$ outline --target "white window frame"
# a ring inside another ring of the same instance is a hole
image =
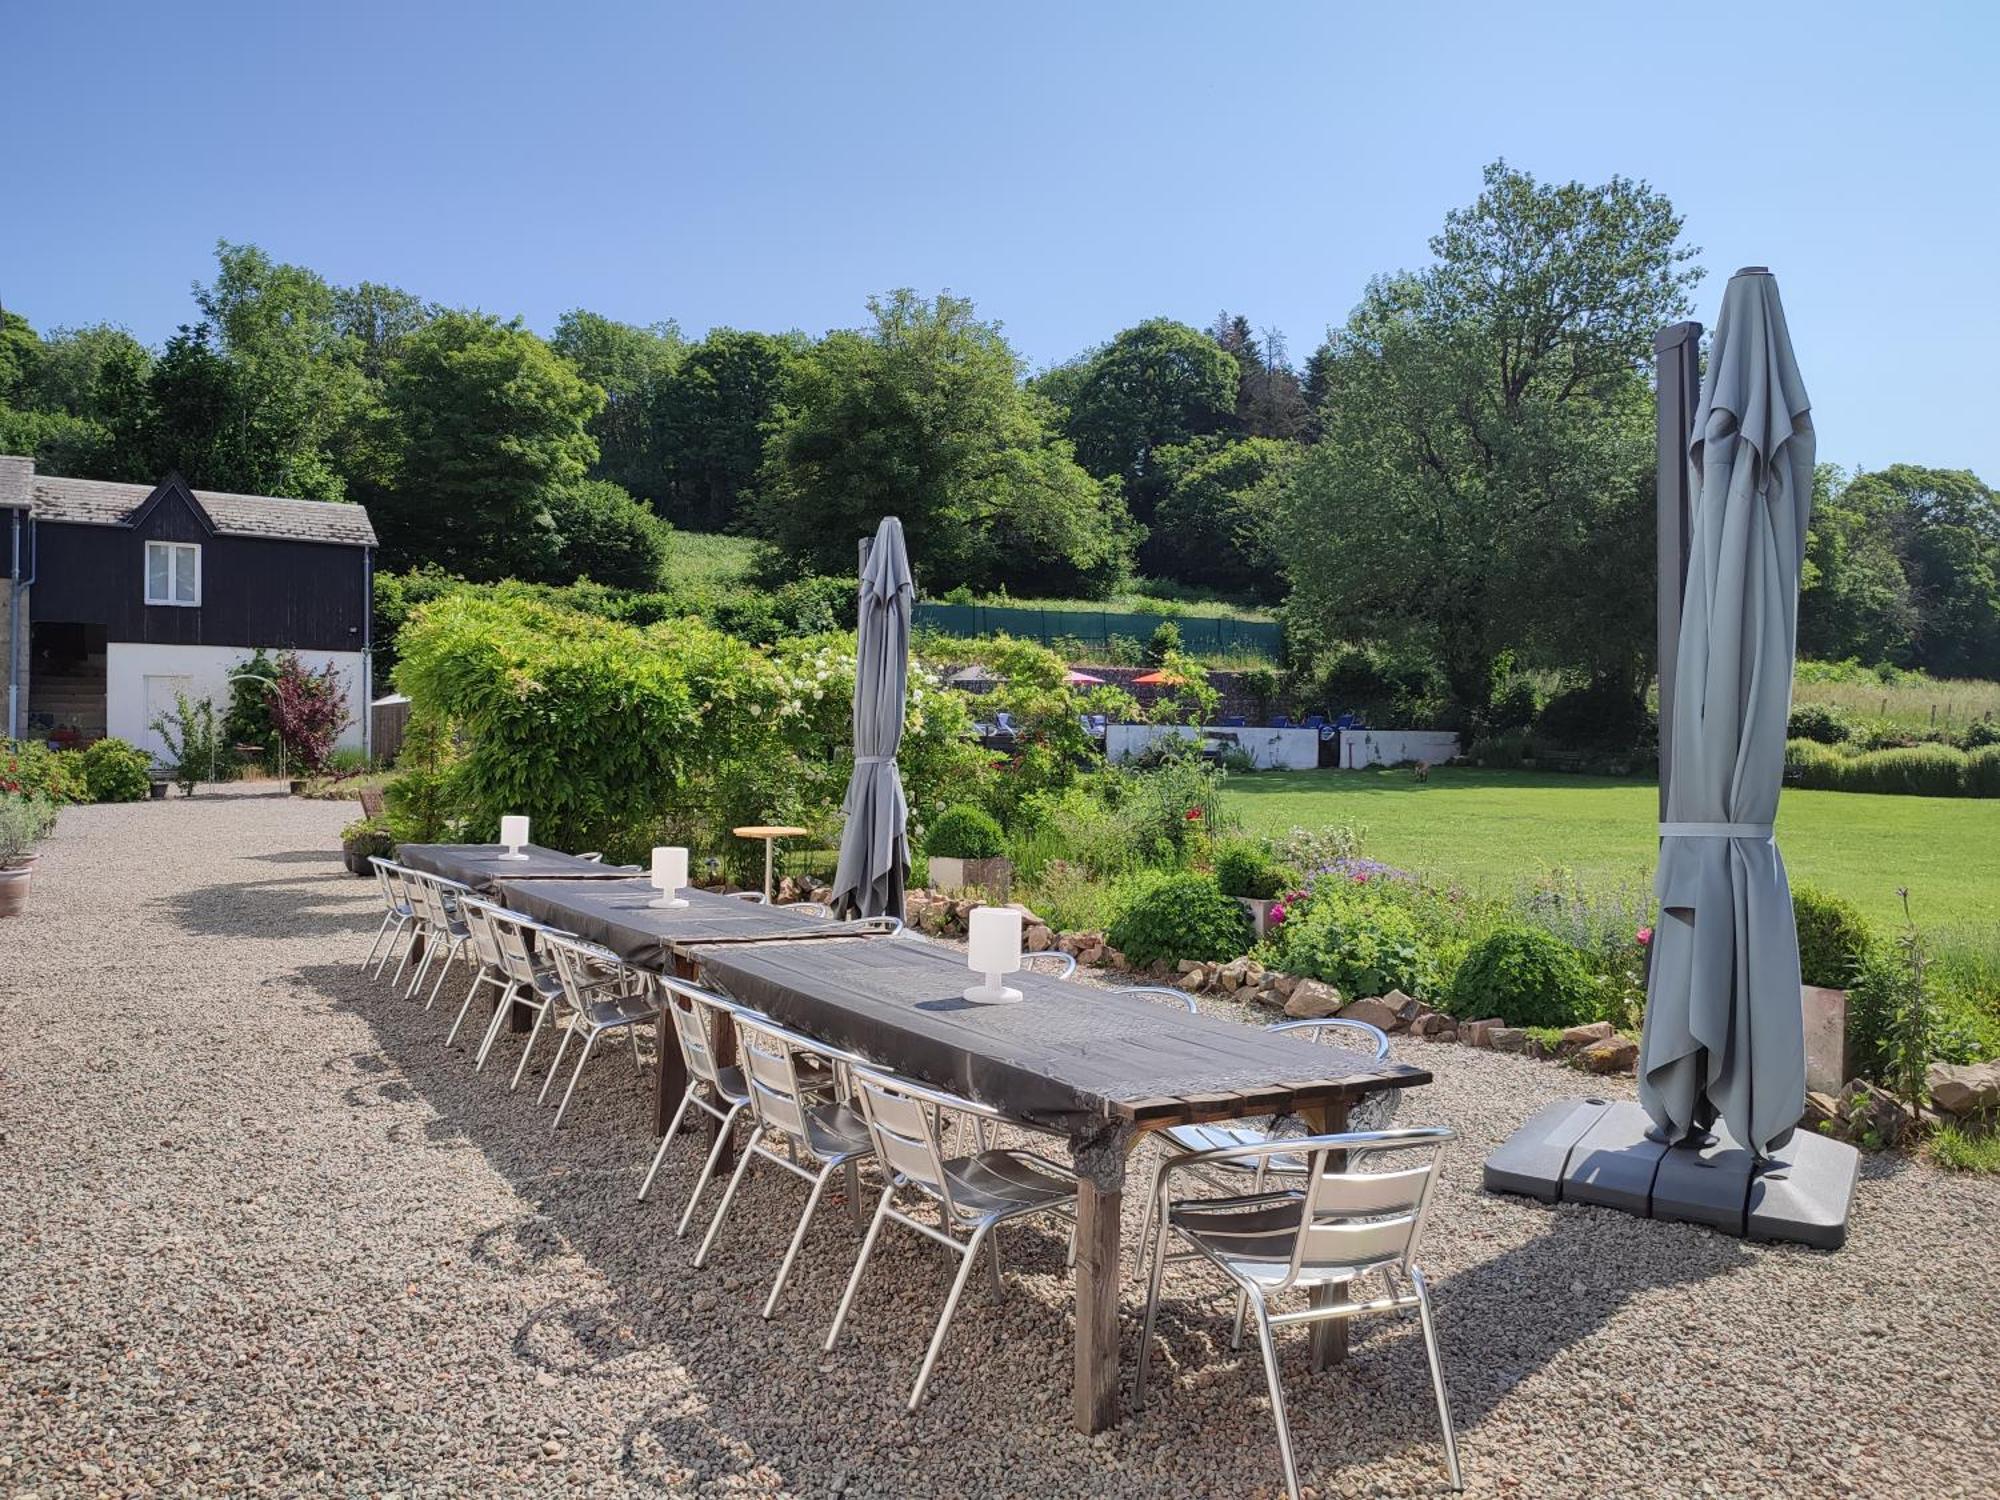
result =
[[[202,549],[200,544],[149,540],[146,544],[144,586],[146,606],[200,608],[202,591]],[[193,598],[185,600],[172,597],[179,570],[179,555],[184,552],[191,554],[193,561]],[[167,570],[168,597],[155,597],[152,591],[152,574],[151,559],[156,549],[165,550],[168,559]]]

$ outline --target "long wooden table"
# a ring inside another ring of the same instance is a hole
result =
[[[411,868],[463,884],[483,895],[494,895],[520,881],[542,879],[587,880],[594,881],[627,880],[641,874],[635,867],[607,864],[532,844],[522,847],[523,860],[509,859],[503,846],[495,844],[431,844],[407,843],[397,846],[396,861]]]
[[[1090,1434],[1118,1423],[1118,1318],[1122,1200],[1129,1152],[1144,1132],[1181,1124],[1291,1112],[1319,1132],[1344,1129],[1350,1105],[1373,1091],[1430,1083],[1428,1071],[1401,1063],[1349,1065],[1347,1053],[1204,1014],[1197,1015],[1119,992],[1024,972],[1009,977],[1025,996],[1019,1005],[978,1005],[962,998],[971,976],[959,951],[916,938],[856,937],[836,922],[690,890],[687,908],[652,909],[650,886],[559,880],[509,881],[504,897],[526,915],[593,938],[636,963],[665,966],[706,983],[800,1031],[876,1060],[886,1068],[993,1106],[1018,1121],[1063,1133],[1079,1179],[1073,1424]],[[655,1133],[661,1133],[686,1083],[680,1053],[662,1025]],[[1315,1361],[1344,1357],[1346,1325],[1329,1321],[1314,1328]]]
[[[1027,1123],[1063,1131],[1079,1181],[1073,1424],[1092,1434],[1119,1422],[1117,1318],[1122,1201],[1128,1152],[1143,1133],[1173,1125],[1289,1111],[1320,1132],[1343,1129],[1351,1103],[1374,1091],[1429,1083],[1428,1071],[1396,1063],[1346,1068],[1341,1051],[1207,1015],[1193,1015],[1141,998],[1030,973],[1009,976],[1025,997],[1015,1005],[979,1005],[962,998],[971,976],[958,952],[920,940],[719,946],[704,949],[700,958],[709,979],[737,999],[800,1031],[877,1060],[893,1071],[970,1096]],[[1315,1359],[1344,1357],[1344,1324],[1329,1322],[1315,1330]]]

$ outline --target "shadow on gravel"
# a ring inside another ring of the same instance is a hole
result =
[[[353,881],[353,891],[329,888],[323,874],[301,874],[262,880],[225,882],[176,892],[155,900],[185,931],[202,936],[351,937],[360,919],[353,904],[333,904],[330,899],[366,891],[361,881]],[[382,908],[377,902],[373,915],[379,920]],[[331,857],[337,867],[338,852]]]
[[[245,857],[254,862],[285,864],[297,863],[324,866],[341,866],[342,855],[339,849],[282,851]]]

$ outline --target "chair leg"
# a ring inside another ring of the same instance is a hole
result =
[[[730,1177],[716,1211],[693,1260],[693,1266],[698,1269],[703,1267],[731,1205],[755,1155],[755,1149],[763,1136],[763,1126],[754,1126],[745,1144],[736,1167]]]
[[[861,1203],[860,1190],[860,1175],[858,1163],[851,1161],[843,1169],[843,1189],[848,1201],[856,1230],[865,1230],[866,1216]]]
[[[1416,1266],[1410,1265],[1409,1274],[1418,1297],[1418,1307],[1426,1353],[1437,1403],[1452,1488],[1459,1491],[1464,1488],[1447,1388],[1444,1377],[1426,1280]]]
[[[420,990],[429,971],[438,954],[441,938],[435,938],[426,944],[422,959],[413,974],[409,985],[403,992],[403,998],[410,999]]]
[[[445,962],[433,986],[424,1008],[428,1011],[434,1007],[450,970],[452,963],[456,961],[466,946],[463,940],[454,940],[447,953]]]
[[[1148,1279],[1148,1291],[1138,1352],[1133,1404],[1135,1409],[1144,1407],[1155,1321],[1163,1282],[1169,1228],[1162,1213],[1152,1251],[1153,1258]]]
[[[718,1163],[729,1142],[731,1130],[743,1106],[737,1105],[731,1107],[718,1127],[715,1141],[708,1154],[675,1231],[677,1238],[684,1237],[697,1207],[702,1193],[712,1178]]]
[[[1260,1294],[1256,1299],[1257,1332],[1266,1373],[1273,1413],[1290,1500],[1300,1500],[1300,1486],[1282,1388],[1280,1367],[1267,1308]]]
[[[1136,1243],[1134,1273],[1135,1280],[1146,1275],[1147,1253],[1153,1229],[1154,1210],[1159,1179],[1164,1169],[1164,1163],[1156,1165],[1143,1211],[1140,1233]]]
[[[581,1018],[572,1016],[571,1023],[561,1026],[557,1053],[551,1064],[537,1098],[537,1104],[545,1103],[547,1094],[557,1076],[568,1045],[574,1033],[575,1027],[574,1022]],[[594,1033],[590,1040],[594,1042]]]
[[[370,948],[359,966],[365,972],[374,960],[383,940],[384,935],[389,931],[391,923],[395,920],[395,914],[386,910]]]
[[[640,1076],[644,1076],[645,1069],[638,1041],[638,1024],[627,1024],[625,1028],[630,1042],[636,1069]]]
[[[390,958],[394,956],[398,944],[405,935],[409,924],[409,918],[397,914],[394,918],[394,925],[371,974],[371,978],[379,980]]]
[[[997,1232],[989,1235],[987,1242],[991,1272],[992,1289],[996,1299],[1004,1295],[1004,1281]]]
[[[884,1188],[864,1239],[823,1348],[823,1352],[832,1352],[847,1316],[886,1217],[894,1189],[892,1182]]]
[[[400,987],[404,970],[415,947],[417,938],[422,935],[422,925],[413,920],[407,924],[410,931],[410,941],[404,946],[403,955],[390,979],[392,990]]]
[[[1249,1300],[1247,1292],[1239,1289],[1235,1306],[1230,1345],[1232,1352],[1240,1351]],[[1253,1193],[1260,1194],[1264,1191],[1267,1174],[1268,1158],[1259,1158],[1253,1182]]]
[[[992,1233],[990,1226],[982,1224],[964,1250],[962,1262],[949,1294],[907,1405],[907,1411],[915,1412],[921,1404],[927,1385],[944,1344],[958,1303],[982,1248],[981,1241]]]
[[[537,1009],[535,1018],[514,1075],[510,1083],[510,1091],[517,1091],[540,1032],[552,1008],[546,1002]]]
[[[762,1312],[762,1316],[767,1320],[772,1317],[820,1201],[835,1169],[830,1166],[823,1168],[816,1178]]]
[[[509,1015],[518,984],[510,982],[495,1007],[475,1054],[475,1073],[480,1072]]]
[[[684,1118],[693,1102],[696,1083],[690,1082],[684,1092],[680,1103],[666,1131],[662,1137],[638,1195],[639,1201],[644,1201],[647,1197],[668,1150],[676,1138]]]
[[[447,1047],[451,1046],[459,1029],[469,1011],[481,985],[486,979],[486,970],[482,967],[474,976],[472,983],[443,1044]]]

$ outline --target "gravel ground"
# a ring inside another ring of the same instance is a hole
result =
[[[1068,1427],[1071,1296],[1055,1236],[1016,1229],[1003,1301],[975,1281],[924,1411],[901,1408],[946,1282],[945,1257],[907,1236],[886,1239],[839,1350],[817,1352],[856,1245],[844,1214],[825,1216],[777,1319],[755,1315],[801,1197],[783,1173],[752,1173],[737,1230],[702,1272],[670,1225],[694,1172],[692,1150],[674,1154],[655,1204],[632,1199],[649,1154],[645,1088],[614,1051],[598,1059],[559,1138],[528,1087],[510,1096],[504,1067],[473,1077],[466,1045],[440,1047],[450,1014],[403,1003],[356,974],[373,922],[371,894],[329,851],[352,806],[226,793],[65,813],[37,872],[30,910],[0,940],[0,1495],[102,1494],[1277,1495],[1281,1475],[1254,1352],[1228,1353],[1226,1303],[1182,1299],[1163,1320],[1172,1374],[1148,1410],[1094,1441]],[[1577,1075],[1520,1058],[1403,1042],[1438,1077],[1406,1102],[1405,1121],[1446,1121],[1461,1132],[1428,1247],[1469,1490],[1483,1496],[1996,1494],[2000,1188],[1891,1158],[1868,1161],[1847,1249],[1831,1258],[1583,1208],[1547,1209],[1478,1191],[1483,1154],[1542,1102],[1582,1090]],[[1414,1322],[1375,1319],[1344,1368],[1310,1377],[1301,1333],[1285,1336],[1288,1388],[1305,1477],[1321,1495],[1441,1493],[1444,1479]],[[1129,1391],[1138,1303],[1127,1291],[1125,1380]]]

